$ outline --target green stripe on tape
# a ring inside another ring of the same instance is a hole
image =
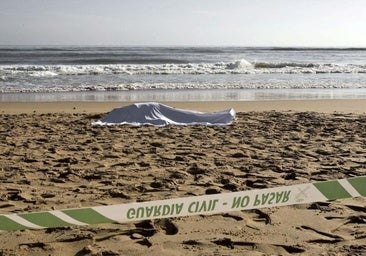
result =
[[[347,179],[350,184],[357,190],[360,195],[365,196],[366,196],[366,177],[356,177],[348,179]]]
[[[352,197],[343,187],[338,181],[334,180],[335,181],[330,181],[314,183],[313,185],[329,200],[340,199],[344,198],[348,198]]]
[[[63,210],[62,212],[75,219],[81,222],[83,222],[89,224],[111,223],[115,223],[116,222],[112,220],[108,218],[107,218],[96,211],[90,208],[85,208],[83,209],[77,209]]]
[[[18,215],[21,217],[25,219],[34,224],[45,227],[49,227],[49,228],[53,227],[57,227],[70,226],[71,224],[64,221],[48,212],[40,212],[40,213],[20,214]]]
[[[22,225],[10,219],[5,216],[1,216],[0,214],[0,230],[20,230],[29,229],[29,228]]]

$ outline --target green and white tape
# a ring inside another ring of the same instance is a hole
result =
[[[42,212],[0,215],[0,230],[17,230],[51,228],[78,225],[90,225],[104,223],[119,223],[151,219],[177,217],[196,215],[221,213],[226,212],[299,204],[355,197],[366,196],[366,176],[362,176],[353,178],[311,183],[256,190],[189,197],[147,202],[122,204],[106,206],[100,206],[85,208],[57,210]]]

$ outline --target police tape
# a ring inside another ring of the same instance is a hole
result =
[[[17,230],[51,228],[78,225],[89,225],[107,223],[122,223],[127,222],[161,218],[181,217],[195,215],[212,214],[228,212],[263,208],[268,207],[282,206],[315,202],[356,197],[366,196],[366,175],[352,178],[301,184],[256,190],[188,197],[155,201],[91,207],[41,212],[0,215],[0,230]]]

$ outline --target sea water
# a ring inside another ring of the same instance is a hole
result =
[[[0,51],[0,101],[58,101],[69,100],[102,101],[128,100],[137,101],[155,101],[228,100],[304,99],[329,98],[366,98],[366,48],[287,48],[265,47],[108,47],[54,46],[50,47],[40,46],[1,46]]]

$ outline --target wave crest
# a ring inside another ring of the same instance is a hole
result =
[[[214,74],[274,74],[279,73],[284,74],[306,74],[329,73],[366,73],[366,65],[348,65],[326,64],[300,63],[272,63],[260,62],[252,64],[243,59],[231,62],[205,63],[171,64],[115,64],[101,65],[97,64],[93,65],[18,65],[0,66],[0,77],[13,78],[21,76],[46,77],[56,76],[83,75],[108,75],[112,74],[131,75],[182,75],[187,74],[191,75]]]
[[[226,64],[227,68],[230,69],[238,69],[249,68],[253,68],[253,65],[249,62],[244,59],[240,59],[242,60],[237,60],[237,61]]]

